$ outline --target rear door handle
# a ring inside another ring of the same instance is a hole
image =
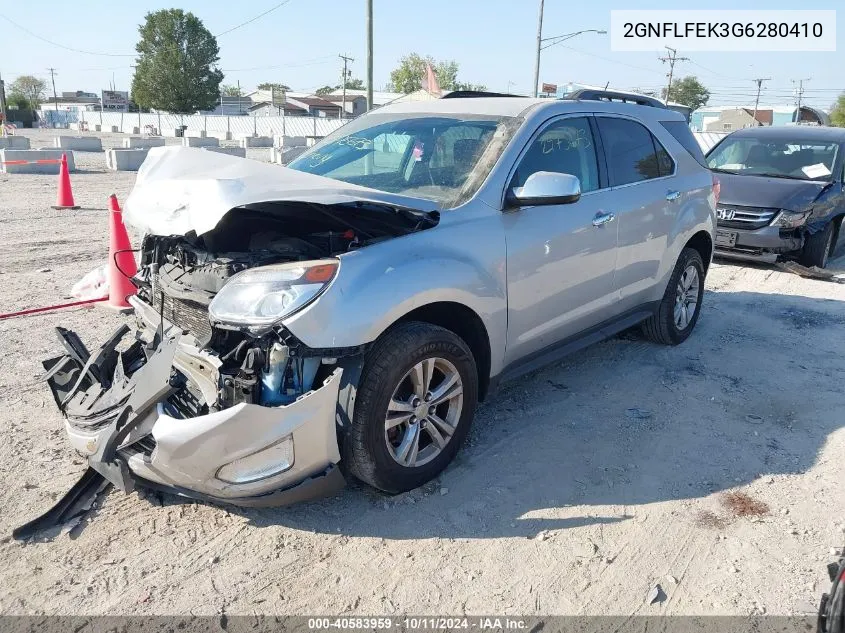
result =
[[[681,193],[678,191],[669,191],[666,195],[666,200],[669,201],[674,201],[678,199],[680,197]]]
[[[615,220],[615,215],[612,213],[597,213],[592,222],[593,226],[597,227],[602,226],[606,224]]]

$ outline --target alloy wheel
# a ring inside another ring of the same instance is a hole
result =
[[[463,406],[463,384],[457,368],[449,361],[443,358],[425,358],[412,367],[399,382],[391,397],[385,419],[385,439],[389,453],[398,464],[411,468],[423,466],[437,457],[451,440],[459,422]]]
[[[689,265],[684,271],[679,280],[676,290],[676,300],[674,306],[673,317],[676,328],[680,331],[685,330],[689,325],[694,317],[697,307],[699,299],[700,279],[697,268],[693,265]]]

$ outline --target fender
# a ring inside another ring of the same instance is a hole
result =
[[[283,321],[283,325],[305,344],[314,348],[353,347],[373,342],[391,325],[415,309],[436,302],[455,302],[463,305],[477,313],[485,325],[490,341],[506,341],[507,301],[504,234],[499,223],[488,214],[469,213],[476,217],[447,220],[436,227],[342,255],[338,273],[328,289],[315,302]],[[491,374],[495,375],[501,367],[505,349],[491,349]]]

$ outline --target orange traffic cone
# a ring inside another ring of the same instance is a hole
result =
[[[110,237],[108,271],[109,293],[108,307],[120,310],[132,310],[132,306],[127,301],[127,297],[136,294],[137,289],[129,279],[137,274],[137,267],[127,232],[122,220],[122,213],[116,197],[113,193],[109,198],[110,217],[109,222]]]
[[[53,205],[52,209],[79,209],[80,207],[75,204],[72,191],[68,167],[66,154],[62,154],[59,173],[59,177],[57,199],[56,205]]]

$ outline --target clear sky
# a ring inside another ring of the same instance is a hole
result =
[[[220,34],[279,4],[280,0],[245,0],[238,2],[215,0],[42,0],[28,5],[16,2],[9,18],[38,36],[63,46],[112,56],[76,52],[46,43],[0,17],[0,73],[8,84],[19,74],[33,74],[49,80],[48,67],[55,67],[57,92],[75,90],[98,92],[114,81],[116,88],[129,90],[137,28],[146,12],[175,6],[195,13],[212,33]],[[383,88],[399,58],[410,51],[459,62],[459,78],[498,91],[529,92],[531,88],[539,0],[374,0],[374,82],[377,89]],[[740,9],[840,9],[837,16],[837,52],[799,53],[738,53],[678,52],[692,60],[676,64],[676,76],[696,75],[712,91],[711,105],[743,105],[754,102],[754,77],[769,77],[760,102],[771,105],[794,103],[792,79],[807,78],[805,101],[827,109],[845,87],[845,5],[839,0],[772,0],[760,1],[691,0],[683,7],[676,1],[545,0],[544,37],[586,29],[609,29],[610,9],[659,9],[663,8]],[[311,91],[323,85],[339,83],[342,53],[353,56],[352,76],[365,78],[365,0],[289,0],[285,5],[248,24],[218,37],[226,83],[239,83],[247,90],[264,81],[283,82],[296,90]],[[543,51],[540,81],[562,84],[571,81],[622,88],[655,88],[665,84],[667,70],[654,53],[611,53],[609,36],[586,34]]]

